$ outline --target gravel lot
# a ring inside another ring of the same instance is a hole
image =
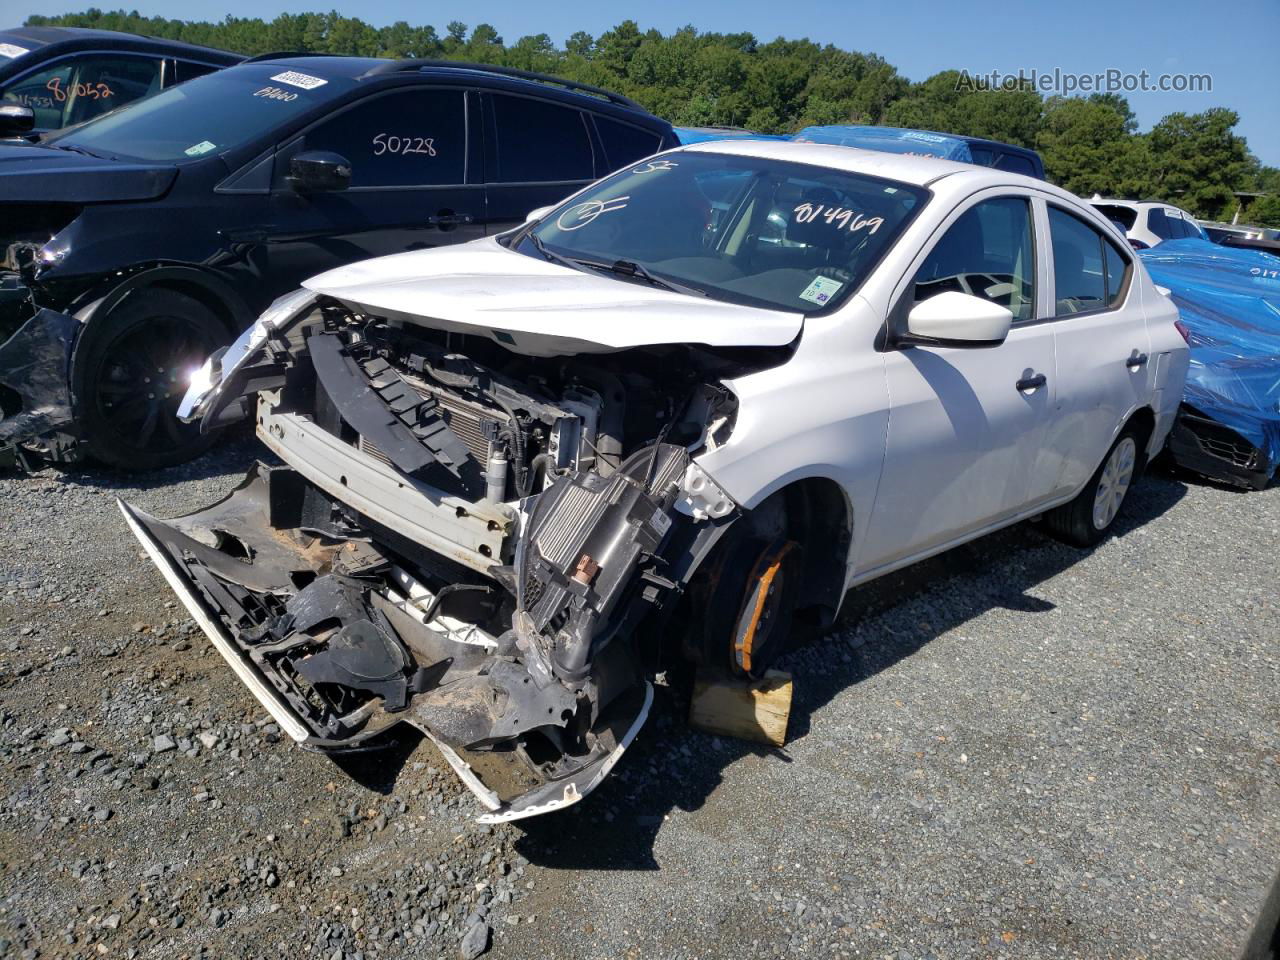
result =
[[[518,825],[478,827],[475,805],[428,743],[408,739],[344,768],[287,743],[196,630],[127,532],[112,499],[121,495],[162,516],[182,512],[228,492],[257,451],[248,439],[224,445],[197,463],[140,479],[93,471],[0,477],[0,957],[459,957],[654,957],[1237,957],[1280,865],[1280,603],[1276,588],[1280,487],[1248,495],[1156,472],[1136,488],[1117,536],[1089,555],[1059,545],[1025,524],[852,594],[847,628],[786,660],[797,685],[789,746],[776,752],[688,731],[677,691],[661,687],[655,716],[606,786],[571,812]]]

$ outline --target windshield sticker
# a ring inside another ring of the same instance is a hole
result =
[[[651,161],[640,167],[633,169],[632,172],[637,174],[667,171],[677,167],[678,163],[665,159]]]
[[[291,102],[298,99],[299,94],[295,93],[287,92],[277,87],[267,86],[256,91],[253,95],[256,98],[261,98],[278,101],[287,102]]]
[[[576,205],[563,212],[557,219],[557,226],[565,232],[576,230],[592,222],[601,214],[625,208],[629,200],[629,195],[603,201],[597,200],[587,201]]]
[[[796,206],[793,210],[796,222],[801,224],[813,221],[822,216],[827,224],[834,225],[838,230],[847,227],[850,232],[857,232],[866,228],[869,234],[874,234],[884,222],[882,217],[866,217],[852,210],[839,207],[827,207],[821,204],[815,205],[807,202]]]
[[[799,294],[800,298],[821,306],[825,306],[844,284],[839,281],[823,276],[818,276]]]
[[[413,137],[407,136],[403,137],[379,133],[372,138],[374,156],[381,156],[388,153],[404,155],[415,154],[433,157],[437,156],[437,152],[434,146],[434,138]]]
[[[20,56],[29,52],[28,49],[17,45],[6,43],[0,43],[0,56],[11,58],[15,58]]]
[[[212,142],[205,140],[191,146],[184,151],[185,155],[194,157],[202,155],[215,149],[216,145]]]
[[[308,90],[312,90],[326,84],[327,80],[294,71],[287,71],[270,77],[274,81]]]

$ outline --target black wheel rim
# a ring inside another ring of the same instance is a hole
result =
[[[131,326],[106,346],[100,363],[94,389],[94,403],[102,425],[119,444],[139,453],[156,454],[179,449],[198,440],[198,426],[179,422],[176,414],[191,374],[215,347],[210,336],[198,323],[181,317],[157,316]]]

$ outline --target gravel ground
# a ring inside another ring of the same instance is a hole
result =
[[[797,684],[789,746],[777,752],[688,731],[678,690],[660,687],[656,714],[610,780],[587,801],[565,814],[492,829],[474,824],[476,806],[429,744],[411,736],[343,767],[290,745],[217,657],[144,559],[113,506],[120,495],[159,515],[175,515],[227,493],[257,450],[241,439],[190,465],[141,479],[93,471],[0,477],[0,957],[475,957],[769,957],[1237,957],[1280,863],[1280,607],[1275,582],[1280,526],[1280,486],[1249,495],[1156,473],[1135,490],[1117,536],[1089,555],[1062,546],[1024,524],[851,594],[845,628],[785,661]]]

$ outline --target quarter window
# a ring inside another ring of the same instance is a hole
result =
[[[413,89],[372,97],[316,126],[305,135],[305,149],[335,152],[351,161],[353,188],[455,185],[465,181],[466,131],[464,96],[461,90]]]
[[[917,303],[943,292],[954,291],[973,295],[1007,307],[1017,321],[1031,320],[1034,310],[1034,262],[1032,224],[1028,202],[1025,198],[1003,197],[980,202],[968,210],[950,227],[925,260],[914,279],[914,299]]]
[[[1057,208],[1049,207],[1049,220],[1052,252],[1054,261],[1056,315],[1061,316],[1094,311],[1117,306],[1125,289],[1130,263],[1102,233],[1073,215]]]
[[[495,182],[509,183],[590,180],[594,175],[592,148],[583,113],[577,110],[525,97],[494,95],[490,98],[497,132]]]
[[[631,125],[596,116],[595,121],[598,133],[603,144],[610,170],[616,170],[628,164],[657,152],[661,146],[661,138],[653,133]]]

